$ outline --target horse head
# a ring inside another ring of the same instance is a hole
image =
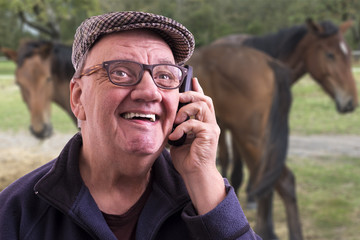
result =
[[[15,80],[21,91],[21,95],[29,110],[31,118],[30,132],[36,137],[42,139],[49,137],[52,133],[52,125],[50,120],[51,112],[51,103],[54,90],[54,84],[51,77],[50,66],[51,43],[41,44],[34,42],[25,42],[20,46],[18,51],[9,51],[5,54],[9,59],[14,61],[17,64],[15,72]]]
[[[313,78],[319,83],[326,93],[330,95],[334,100],[336,104],[338,112],[343,113],[351,112],[357,107],[358,103],[356,85],[351,66],[351,51],[344,38],[344,34],[346,31],[352,24],[351,22],[346,22],[337,27],[330,22],[323,22],[320,24],[314,23],[310,18],[307,22],[308,33],[299,45],[299,48],[302,54],[304,66]]]

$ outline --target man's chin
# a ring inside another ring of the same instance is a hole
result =
[[[130,153],[139,154],[145,155],[158,154],[162,151],[163,148],[165,143],[157,141],[149,140],[143,141],[145,140],[140,140],[142,141],[135,141],[129,142],[128,149]]]

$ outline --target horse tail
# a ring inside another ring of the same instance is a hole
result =
[[[292,100],[291,89],[291,73],[289,69],[279,62],[275,60],[267,62],[273,70],[275,78],[275,91],[273,97],[273,101],[270,113],[267,131],[268,131],[266,149],[262,156],[259,168],[257,172],[255,182],[249,190],[249,197],[253,197],[258,198],[272,191],[275,184],[282,172],[285,164],[287,153],[289,134],[289,122],[288,118]]]

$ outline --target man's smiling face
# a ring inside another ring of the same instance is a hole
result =
[[[134,86],[120,87],[113,84],[109,81],[106,71],[103,69],[79,80],[82,91],[80,99],[83,107],[82,132],[89,135],[88,138],[93,142],[92,146],[105,153],[150,154],[158,155],[166,143],[167,137],[171,130],[175,117],[179,99],[179,89],[167,90],[158,88],[153,81],[149,71],[145,71],[140,83]],[[89,52],[84,69],[108,60],[130,60],[145,64],[175,63],[171,48],[158,36],[151,32],[143,30],[134,30],[125,32],[107,35],[99,40]]]

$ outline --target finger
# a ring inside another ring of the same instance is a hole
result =
[[[210,110],[214,113],[214,107],[212,99],[209,97],[199,92],[190,91],[182,93],[180,95],[179,101],[183,103],[192,103],[201,102],[205,102]]]
[[[206,123],[193,119],[188,119],[190,120],[184,122],[178,126],[177,127],[169,136],[169,139],[174,140],[180,138],[186,133],[187,135],[187,141],[185,142],[189,142],[189,140],[194,140],[195,138],[208,139],[217,139],[217,138],[220,133],[220,129],[217,124],[211,123]]]
[[[192,82],[193,90],[200,93],[204,94],[203,90],[199,82],[197,77],[194,77],[192,80]]]
[[[209,108],[209,104],[204,101],[197,101],[186,105],[181,108],[180,109],[176,117],[175,122],[177,124],[179,124],[189,118],[195,119],[202,122],[212,122],[212,123],[216,122],[216,118],[215,115],[214,110]]]
[[[169,139],[171,140],[175,140],[179,139],[185,134],[187,134],[187,143],[189,140],[189,138],[195,138],[195,133],[191,131],[193,130],[191,129],[199,129],[201,122],[197,121],[193,119],[188,119],[188,120],[183,122],[176,127],[173,132],[169,135]],[[198,130],[197,131],[198,133]]]

